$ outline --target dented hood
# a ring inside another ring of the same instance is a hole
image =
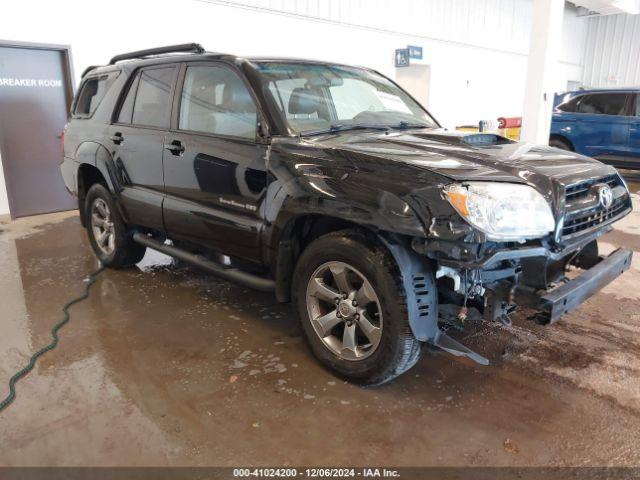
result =
[[[614,169],[588,157],[546,146],[511,141],[499,136],[487,134],[475,134],[441,129],[430,130],[392,131],[388,132],[370,131],[345,132],[308,139],[319,148],[331,150],[352,162],[356,169],[359,165],[375,163],[384,174],[385,165],[396,170],[400,165],[411,170],[423,171],[427,170],[454,180],[483,180],[517,182],[535,185],[542,191],[549,191],[550,183],[566,185],[590,178],[596,178],[613,173]]]

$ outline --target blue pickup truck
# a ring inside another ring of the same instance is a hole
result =
[[[606,90],[582,90],[563,94],[561,103],[554,108],[549,145],[589,156],[619,168],[640,169],[640,89],[608,89]]]

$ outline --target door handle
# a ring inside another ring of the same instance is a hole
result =
[[[164,148],[169,151],[174,155],[177,156],[181,156],[185,151],[185,147],[183,143],[182,142],[178,140],[174,140],[170,144],[166,144],[165,143]]]
[[[124,137],[123,136],[120,132],[116,132],[114,135],[110,136],[110,139],[114,144],[119,145],[124,141]]]

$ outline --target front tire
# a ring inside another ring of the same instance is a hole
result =
[[[424,344],[415,338],[409,325],[405,295],[398,268],[392,256],[374,236],[357,230],[347,230],[328,234],[317,239],[306,248],[297,263],[293,280],[293,302],[300,319],[305,338],[315,356],[327,367],[342,377],[362,385],[378,385],[388,382],[415,365],[421,357]]]
[[[549,146],[557,148],[568,151],[573,151],[573,149],[570,144],[566,141],[558,138],[551,138],[549,142]]]
[[[123,268],[133,266],[142,259],[147,248],[134,242],[109,190],[103,184],[94,184],[87,193],[84,212],[89,239],[95,254],[104,266],[112,268]]]

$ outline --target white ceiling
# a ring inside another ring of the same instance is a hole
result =
[[[586,10],[585,14],[596,15],[608,15],[629,13],[634,14],[640,13],[640,0],[571,0],[571,3]]]

